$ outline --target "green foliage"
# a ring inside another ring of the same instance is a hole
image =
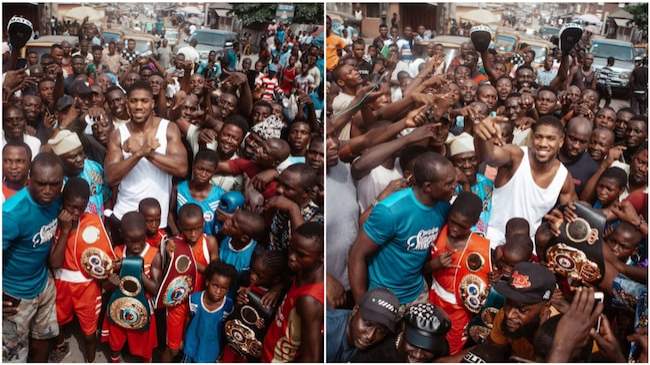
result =
[[[646,37],[648,33],[648,3],[637,3],[635,4],[629,4],[624,7],[626,11],[633,15],[633,19],[632,21],[643,33]]]
[[[260,4],[240,3],[238,4],[232,4],[232,9],[228,14],[236,17],[241,20],[244,26],[259,25],[266,23],[272,22],[275,17],[277,4]],[[295,5],[294,23],[323,24],[323,3],[299,3]]]

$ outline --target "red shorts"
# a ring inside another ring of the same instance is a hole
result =
[[[177,306],[166,308],[166,322],[167,326],[166,331],[166,346],[173,350],[181,350],[182,346],[183,338],[188,320],[189,306],[187,300]]]
[[[102,302],[100,285],[94,280],[84,283],[74,283],[55,279],[56,295],[56,312],[58,325],[62,326],[72,321],[76,314],[82,331],[86,336],[91,335],[96,333],[101,306]]]
[[[456,304],[451,304],[441,299],[434,290],[430,290],[429,298],[431,303],[442,309],[448,316],[452,326],[446,336],[449,346],[450,355],[455,355],[461,351],[467,341],[467,334],[466,330],[470,319],[468,312],[465,308]]]
[[[112,322],[108,317],[108,312],[103,321],[101,338],[101,342],[108,342],[112,352],[120,352],[124,346],[125,342],[128,342],[129,351],[132,355],[140,357],[145,361],[151,361],[153,350],[158,346],[157,337],[157,331],[155,317],[154,313],[150,317],[150,322],[148,330],[128,330]]]
[[[221,358],[218,362],[227,363],[248,363],[251,361],[244,356],[240,354],[230,346],[226,345],[223,350]]]

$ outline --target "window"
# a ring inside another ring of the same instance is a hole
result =
[[[380,4],[376,3],[375,4],[367,3],[366,6],[366,12],[365,16],[368,17],[377,18],[381,17]]]

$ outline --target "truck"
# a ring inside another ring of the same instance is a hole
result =
[[[635,52],[633,44],[630,42],[618,40],[601,38],[596,38],[591,40],[591,47],[590,51],[594,57],[593,67],[596,71],[606,66],[608,57],[614,57],[615,61],[613,68],[613,72],[610,84],[613,90],[620,91],[627,88],[629,83],[629,77],[635,66],[634,61]]]

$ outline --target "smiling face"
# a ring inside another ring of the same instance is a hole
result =
[[[22,139],[26,129],[26,120],[24,112],[20,108],[12,107],[8,108],[4,115],[3,131],[7,139],[22,141]]]
[[[137,89],[131,91],[128,97],[127,102],[128,107],[131,117],[131,121],[137,124],[145,123],[149,119],[152,114],[154,106],[154,102],[152,93],[147,90],[143,89]]]
[[[561,131],[554,127],[545,125],[539,127],[533,132],[530,147],[531,156],[539,163],[545,163],[555,159],[559,151],[563,144],[563,136]]]
[[[499,99],[499,100],[504,101],[505,101],[512,91],[513,87],[511,79],[507,78],[500,78],[497,82],[496,87]]]
[[[423,363],[432,362],[435,355],[431,352],[412,345],[408,343],[404,338],[400,343],[399,351],[404,354],[408,363]]]
[[[218,135],[218,152],[224,156],[232,156],[236,152],[240,145],[243,139],[244,135],[243,130],[237,126],[232,124],[224,124]]]
[[[603,160],[606,157],[609,150],[614,144],[614,134],[609,130],[600,128],[593,131],[589,144],[588,151],[590,155],[594,161],[599,162]]]
[[[614,130],[616,123],[616,114],[613,109],[606,108],[608,109],[602,109],[596,114],[595,119],[595,126],[599,128],[605,128],[610,130]]]
[[[355,348],[362,350],[365,350],[385,338],[388,333],[387,327],[371,321],[367,321],[362,318],[360,311],[356,306],[352,313],[349,325],[349,334]]]
[[[452,156],[450,159],[454,166],[462,171],[469,181],[470,185],[473,185],[476,181],[476,174],[478,170],[478,160],[475,152],[465,152]]]
[[[114,90],[107,94],[106,98],[111,112],[115,116],[117,116],[121,118],[125,117],[127,112],[126,105],[126,97],[121,90]]]

